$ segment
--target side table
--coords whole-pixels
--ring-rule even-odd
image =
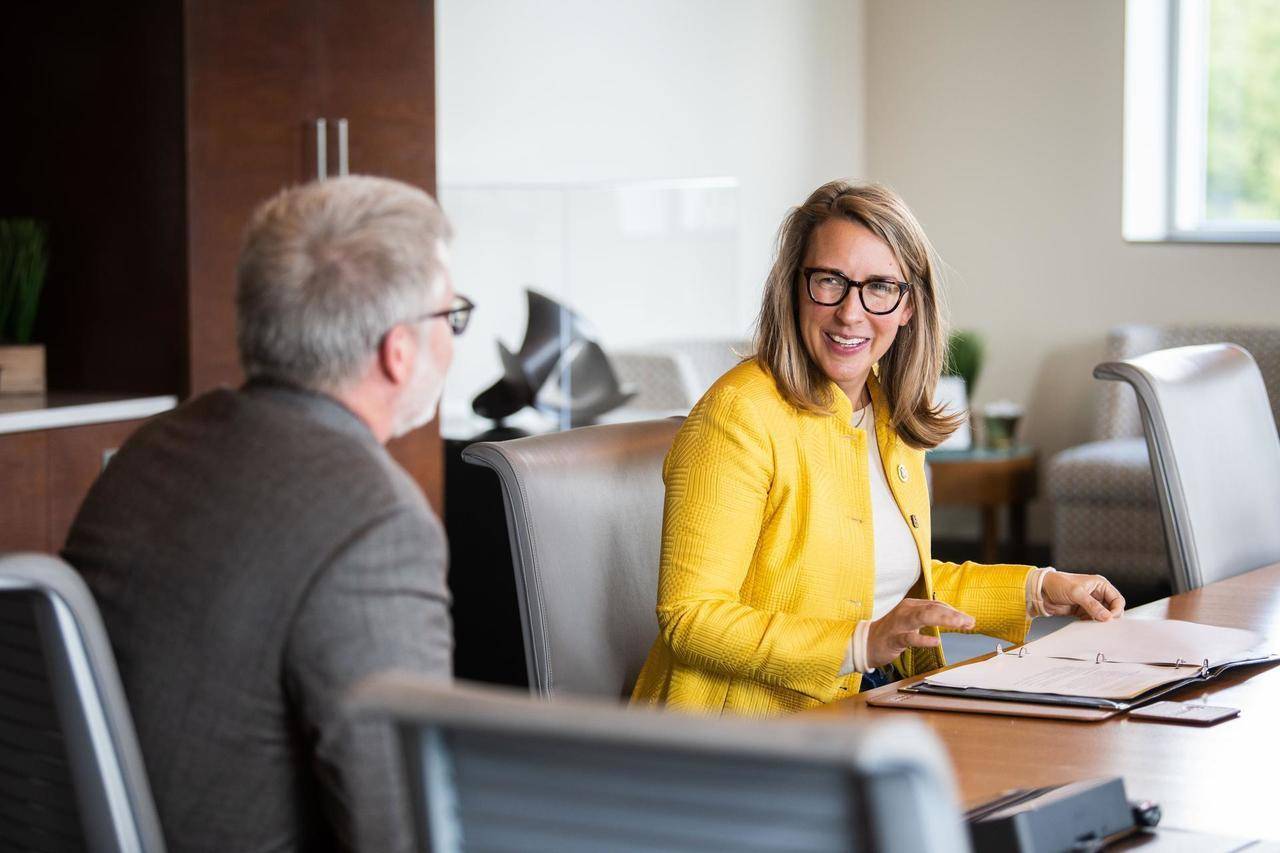
[[[1036,495],[1038,475],[1038,455],[1035,449],[1027,447],[1014,447],[1003,450],[986,449],[931,451],[926,456],[932,479],[932,503],[937,506],[954,505],[980,507],[982,515],[982,561],[989,563],[997,562],[999,538],[998,525],[998,511],[1001,506],[1009,506],[1011,540],[1018,558],[1025,556],[1026,534],[1026,504]]]

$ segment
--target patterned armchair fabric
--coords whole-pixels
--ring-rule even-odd
[[[1127,325],[1114,328],[1108,336],[1107,361],[1125,359],[1161,349],[1224,342],[1237,344],[1251,353],[1262,373],[1274,415],[1280,423],[1280,328],[1215,326],[1199,327],[1160,327],[1141,325]],[[1130,387],[1121,382],[1104,382],[1103,386],[1103,402],[1098,411],[1095,435],[1097,439],[1144,436],[1135,395]]]
[[[1169,568],[1165,539],[1138,408],[1133,390],[1122,382],[1102,382],[1103,398],[1095,425],[1095,441],[1060,452],[1051,460],[1048,471],[1048,493],[1052,504],[1054,565],[1061,570],[1102,573],[1112,580],[1133,604],[1165,595],[1170,591]],[[1164,327],[1131,325],[1114,328],[1108,336],[1107,360],[1118,360],[1165,348],[1219,342],[1236,343],[1251,352],[1263,375],[1274,413],[1280,422],[1280,328],[1252,327]]]
[[[687,413],[707,389],[721,376],[741,360],[741,355],[750,352],[750,341],[736,339],[688,339],[655,343],[640,349],[615,351],[610,357],[620,382],[634,386],[638,393],[625,408],[650,412]]]

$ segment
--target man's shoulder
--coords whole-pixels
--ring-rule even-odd
[[[251,601],[255,619],[263,624],[287,624],[305,592],[325,569],[347,559],[390,558],[416,567],[445,561],[444,533],[416,483],[372,436],[324,423],[293,408],[281,410],[233,391],[214,391],[156,419],[126,443],[94,484],[72,527],[64,553],[69,561],[96,581],[95,592],[126,595],[183,625],[197,609],[229,613]],[[199,639],[231,648],[241,641],[229,617],[219,640]],[[266,630],[254,640],[269,649],[272,633]]]
[[[407,476],[362,422],[335,400],[319,394],[270,395],[224,389],[203,395],[172,414],[185,420],[173,426],[190,428],[188,436],[205,435],[207,452],[222,455],[224,463],[261,465],[296,473],[300,489],[316,481],[341,483],[363,481],[383,483],[400,494]],[[187,449],[195,454],[201,452],[194,442]]]
[[[333,400],[302,396],[271,396],[221,388],[199,396],[147,424],[127,442],[109,468],[121,487],[134,488],[141,482],[151,482],[158,490],[175,492],[176,505],[192,512],[203,510],[217,514],[228,528],[252,527],[266,520],[244,518],[245,513],[268,514],[281,529],[321,537],[339,537],[390,512],[403,512],[430,522],[434,520],[418,486],[356,417]],[[198,484],[203,495],[185,493]]]

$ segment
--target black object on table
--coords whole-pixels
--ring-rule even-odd
[[[1159,807],[1152,803],[1132,804],[1127,800],[1123,781],[1119,776],[1010,792],[967,812],[966,817],[974,850],[996,853],[1032,853],[1036,851],[1095,851],[1144,827],[1154,826],[1160,819]]]

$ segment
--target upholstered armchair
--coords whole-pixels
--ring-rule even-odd
[[[1101,384],[1102,401],[1095,423],[1094,441],[1060,452],[1050,462],[1047,481],[1053,524],[1053,564],[1061,570],[1103,573],[1114,582],[1132,605],[1170,593],[1170,568],[1152,471],[1134,393],[1127,384],[1110,382]],[[1112,330],[1108,336],[1106,360],[1113,361],[1171,347],[1221,342],[1237,343],[1252,354],[1264,377],[1273,415],[1280,419],[1280,328],[1256,327],[1162,327],[1129,324]],[[1204,411],[1205,419],[1230,417],[1230,412]]]
[[[625,408],[652,414],[661,413],[686,413],[718,378],[741,360],[741,356],[750,352],[751,342],[745,339],[674,339],[641,348],[611,352],[610,358],[621,383],[631,386],[637,393]]]

